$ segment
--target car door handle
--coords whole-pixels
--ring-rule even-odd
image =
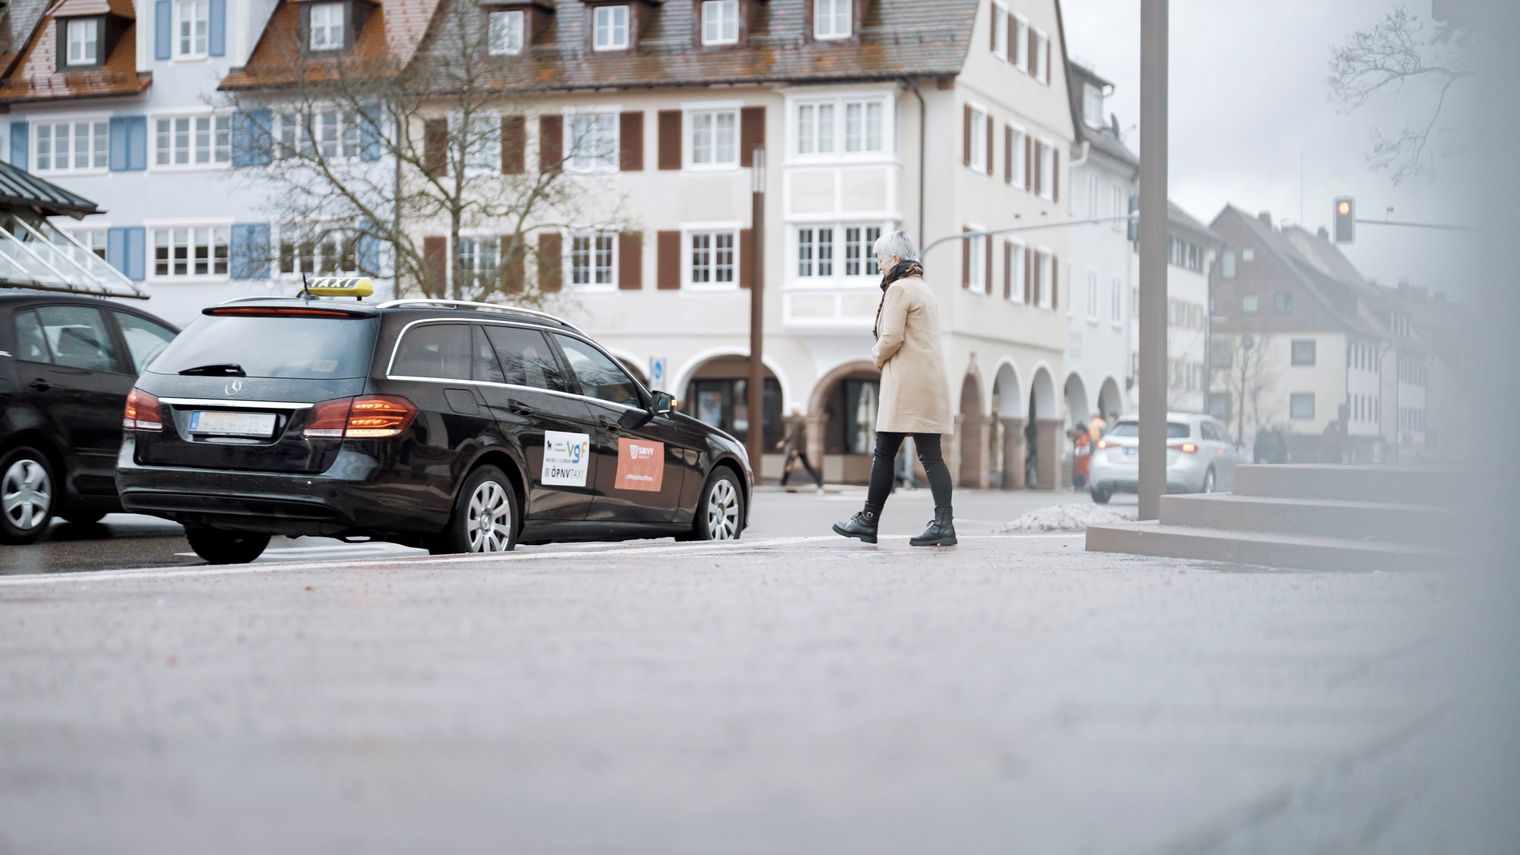
[[[532,407],[518,400],[511,399],[508,404],[509,411],[515,414],[526,416],[532,416],[536,414],[536,410]]]
[[[42,378],[36,378],[29,384],[31,388],[39,392],[44,392],[49,390],[52,388],[52,384]]]

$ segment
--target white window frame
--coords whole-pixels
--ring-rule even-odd
[[[147,221],[143,223],[146,234],[146,274],[149,281],[162,282],[218,282],[230,279],[231,261],[231,219],[193,221]],[[162,233],[169,232],[171,253],[176,232],[186,232],[187,241],[184,245],[190,252],[184,262],[190,272],[182,274],[174,273],[175,260],[171,254],[170,262],[171,272],[162,275],[158,271],[157,253]],[[194,274],[193,269],[195,264],[194,249],[204,245],[208,251],[208,264],[213,270],[205,274]],[[221,245],[227,250],[223,260],[227,270],[221,273],[214,272],[216,265],[215,249],[218,236],[222,239]],[[209,242],[202,244],[196,241],[204,231]]]
[[[619,171],[621,144],[619,115],[621,111],[619,107],[599,106],[594,109],[577,109],[567,110],[563,127],[563,151],[567,156],[565,166],[567,172],[584,174],[613,173]],[[583,157],[578,150],[575,127],[577,121],[587,119],[604,124],[609,133],[610,149],[602,159]]]
[[[564,234],[564,264],[562,281],[566,290],[582,293],[614,292],[619,288],[619,234],[613,230],[587,227],[568,230]],[[589,281],[585,283],[577,283],[575,279],[575,243],[581,240],[589,240],[587,254]],[[599,251],[596,243],[604,239],[608,242],[606,281],[596,282],[599,267],[597,260]]]
[[[853,33],[853,0],[813,0],[813,36],[815,40],[823,41],[849,39]],[[842,31],[836,27],[842,19],[844,26]],[[827,15],[823,14],[827,5],[832,14]],[[826,22],[830,28],[825,29]]]
[[[1023,126],[1013,123],[1007,123],[1007,127],[1013,131],[1015,135],[1013,150],[1013,157],[1014,163],[1012,188],[1022,191],[1027,191],[1029,184],[1029,179],[1024,149],[1027,144],[1028,134]]]
[[[1051,309],[1055,280],[1054,276],[1055,270],[1054,258],[1051,248],[1047,246],[1041,246],[1037,251],[1035,268],[1036,282],[1036,307],[1043,309]]]
[[[495,10],[488,14],[488,50],[490,55],[497,56],[520,55],[525,45],[525,12],[521,10]],[[515,34],[515,45],[513,40]]]
[[[1103,126],[1103,115],[1104,99],[1101,87],[1089,82],[1083,82],[1083,110],[1084,118],[1090,127],[1098,128]]]
[[[682,253],[681,270],[683,290],[698,292],[726,292],[739,290],[740,265],[746,261],[740,255],[740,223],[711,223],[682,226]],[[733,242],[733,273],[731,282],[697,282],[694,275],[693,260],[696,239],[704,237],[715,238],[730,235]],[[708,251],[711,255],[713,267],[716,267],[716,243]]]
[[[66,34],[66,53],[65,66],[90,66],[100,62],[100,18],[71,18],[65,20]]]
[[[358,235],[354,233],[354,269],[340,269],[344,253],[342,245],[333,241],[342,241],[344,236],[336,230],[325,235],[320,242],[313,242],[311,256],[312,264],[310,269],[306,269],[299,241],[294,241],[295,248],[291,255],[293,270],[285,270],[283,263],[283,247],[289,237],[288,230],[277,224],[271,230],[270,250],[272,254],[270,268],[274,277],[287,280],[298,281],[303,277],[360,275]],[[328,270],[323,270],[323,260],[334,257],[337,262]]]
[[[593,35],[592,44],[593,50],[597,52],[626,50],[630,47],[632,18],[631,6],[627,4],[618,5],[596,6],[593,10]],[[614,40],[615,35],[621,35],[621,40]]]
[[[875,91],[842,92],[828,96],[788,96],[787,158],[794,162],[879,161],[896,157],[896,124],[894,99],[888,94]],[[870,138],[872,107],[877,109],[879,121],[879,145],[873,148],[863,145],[858,150],[850,151],[851,112],[856,109],[862,121],[860,139],[863,143]],[[813,150],[805,151],[806,144],[810,144]]]
[[[1298,421],[1307,421],[1316,419],[1317,407],[1316,395],[1312,392],[1291,392],[1289,398],[1290,419]],[[1294,405],[1298,400],[1308,398],[1309,411],[1307,415],[1300,415]]]
[[[276,160],[294,156],[294,151],[305,150],[312,153],[318,145],[324,147],[331,143],[334,151],[322,153],[327,162],[347,162],[362,158],[363,142],[360,121],[356,114],[336,109],[316,109],[307,114],[292,112],[277,112],[273,115],[270,130]],[[309,135],[302,118],[310,115],[312,128]]]
[[[701,4],[701,20],[702,42],[703,46],[717,46],[738,44],[739,27],[739,0],[704,0]],[[725,33],[725,29],[732,32]]]
[[[1098,301],[1099,294],[1098,275],[1094,268],[1088,266],[1086,270],[1087,276],[1087,319],[1090,324],[1097,324],[1099,320]]]
[[[993,46],[992,51],[995,58],[1003,62],[1009,62],[1008,28],[1006,22],[1008,11],[1007,7],[1000,3],[994,3],[991,7],[992,11],[991,24],[993,31]]]
[[[987,235],[978,235],[965,239],[969,248],[970,269],[966,273],[969,283],[969,292],[980,295],[988,295],[991,290],[992,265],[988,265],[988,249],[991,237]],[[988,230],[984,224],[968,223],[967,228],[974,233]]]
[[[1043,85],[1050,85],[1049,77],[1051,41],[1049,35],[1043,30],[1036,27],[1036,54],[1034,58],[1035,62],[1035,80]]]
[[[1035,167],[1039,170],[1039,197],[1048,201],[1054,201],[1054,186],[1056,177],[1055,168],[1055,154],[1056,150],[1054,142],[1041,138],[1037,138]]]
[[[875,270],[874,245],[876,239],[890,230],[891,224],[885,221],[852,219],[839,221],[811,221],[794,223],[788,228],[787,275],[788,282],[803,287],[875,287],[880,282],[880,272]],[[821,255],[819,238],[821,230],[829,231],[828,273],[820,272]],[[858,265],[859,273],[850,273],[851,264]],[[851,240],[851,231],[857,232],[855,240]],[[857,254],[853,259],[852,250]]]
[[[1111,278],[1111,322],[1115,328],[1121,327],[1123,320],[1123,284],[1121,278],[1114,274]]]
[[[990,112],[984,107],[971,103],[971,161],[969,168],[974,171],[986,175],[988,170],[989,158],[993,155],[987,148],[988,124],[990,120]]]
[[[494,112],[481,112],[471,117],[473,121],[481,123],[484,128],[483,133],[476,137],[476,144],[472,150],[466,152],[464,170],[467,175],[499,174],[501,167],[501,122],[500,115]],[[451,113],[447,118],[450,152],[453,152],[453,139],[459,133],[460,123],[464,120],[461,113]],[[452,157],[450,157],[446,168],[452,168]]]
[[[684,169],[690,171],[728,171],[738,169],[741,155],[740,109],[738,104],[705,104],[684,106],[683,126],[685,130],[683,144]],[[698,123],[708,116],[712,119],[712,132],[711,153],[714,159],[708,162],[697,162],[698,153],[697,138],[699,132]],[[719,118],[726,115],[732,117],[732,159],[716,160],[719,151],[718,134]]]
[[[1028,59],[1027,55],[1028,47],[1028,35],[1029,25],[1026,17],[1015,13],[1015,33],[1014,42],[1010,54],[1011,61],[1017,70],[1027,75]]]
[[[1117,218],[1125,217],[1128,213],[1128,199],[1121,184],[1117,182],[1111,182],[1111,216]],[[1111,224],[1113,231],[1122,233],[1126,232],[1126,222],[1122,219],[1115,219]]]
[[[1010,240],[1013,250],[1012,256],[1009,260],[1013,265],[1011,293],[1006,297],[1010,302],[1017,305],[1025,305],[1024,291],[1026,284],[1026,260],[1028,249],[1024,242],[1017,240]]]
[[[324,2],[314,3],[309,7],[307,21],[308,25],[307,46],[311,51],[329,51],[342,49],[346,42],[346,17],[343,3],[324,0]],[[323,13],[324,20],[319,30],[317,18],[319,11]],[[319,45],[317,36],[320,31],[325,37]],[[335,20],[328,16],[337,15]]]
[[[207,58],[209,54],[209,0],[174,0],[172,10],[172,57],[176,60],[199,60]]]
[[[231,113],[204,111],[191,112],[181,111],[169,113],[156,113],[149,116],[149,169],[155,171],[182,171],[227,169],[231,167]],[[167,162],[160,162],[160,125],[163,121],[169,123]],[[202,149],[199,124],[203,121],[207,123],[205,149],[210,159],[202,163],[195,160],[197,152]],[[181,150],[179,125],[182,121],[186,124],[185,139],[187,157],[185,163],[175,163],[175,155]]]
[[[34,121],[29,135],[30,163],[32,172],[44,175],[73,175],[106,173],[109,169],[109,118],[103,115],[72,115],[53,118],[46,121]],[[77,131],[82,127],[86,128],[88,142],[84,151],[86,166],[78,167],[75,160],[80,155]],[[58,130],[64,127],[68,128],[68,142],[62,152],[57,148]],[[67,160],[67,165],[61,168],[57,165],[60,152]]]
[[[73,228],[64,228],[63,231],[94,255],[102,261],[106,261],[108,241],[109,223],[98,223],[89,227]],[[71,257],[78,258],[76,249],[72,247],[64,247],[64,251]]]

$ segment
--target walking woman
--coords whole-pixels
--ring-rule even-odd
[[[882,373],[876,442],[865,509],[833,527],[834,532],[869,543],[877,542],[880,515],[893,484],[895,455],[906,437],[911,435],[930,485],[935,505],[935,517],[923,534],[909,540],[913,546],[950,546],[958,543],[953,525],[951,476],[941,454],[941,436],[952,432],[948,385],[941,349],[941,334],[937,303],[925,281],[915,245],[905,232],[897,231],[877,239],[874,249],[877,264],[884,273],[881,286],[884,293],[877,314],[873,360]]]

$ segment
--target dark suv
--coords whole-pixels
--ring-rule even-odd
[[[743,446],[731,436],[675,411],[669,394],[648,391],[599,346],[569,324],[543,313],[494,305],[406,299],[378,305],[330,300],[258,299],[213,306],[151,365],[127,400],[117,482],[127,509],[180,521],[196,554],[215,564],[256,559],[272,535],[366,537],[428,548],[435,553],[507,551],[518,543],[672,536],[701,540],[737,539],[744,527],[753,478]]]
[[[30,543],[43,536],[54,514],[72,522],[89,523],[120,509],[114,482],[115,464],[122,433],[121,408],[140,370],[176,336],[176,329],[152,315],[98,298],[49,292],[0,290],[0,543]]]

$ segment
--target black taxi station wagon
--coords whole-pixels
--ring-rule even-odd
[[[150,364],[127,399],[116,479],[124,509],[180,521],[195,552],[211,563],[242,563],[258,558],[272,535],[370,538],[427,548],[436,554],[508,551],[518,544],[672,536],[695,540],[737,539],[745,528],[753,477],[744,447],[735,438],[675,410],[669,394],[647,390],[599,346],[569,323],[542,312],[502,305],[416,298],[375,303],[303,298],[246,298],[211,307]],[[310,294],[368,295],[368,280],[335,280],[312,285]]]

